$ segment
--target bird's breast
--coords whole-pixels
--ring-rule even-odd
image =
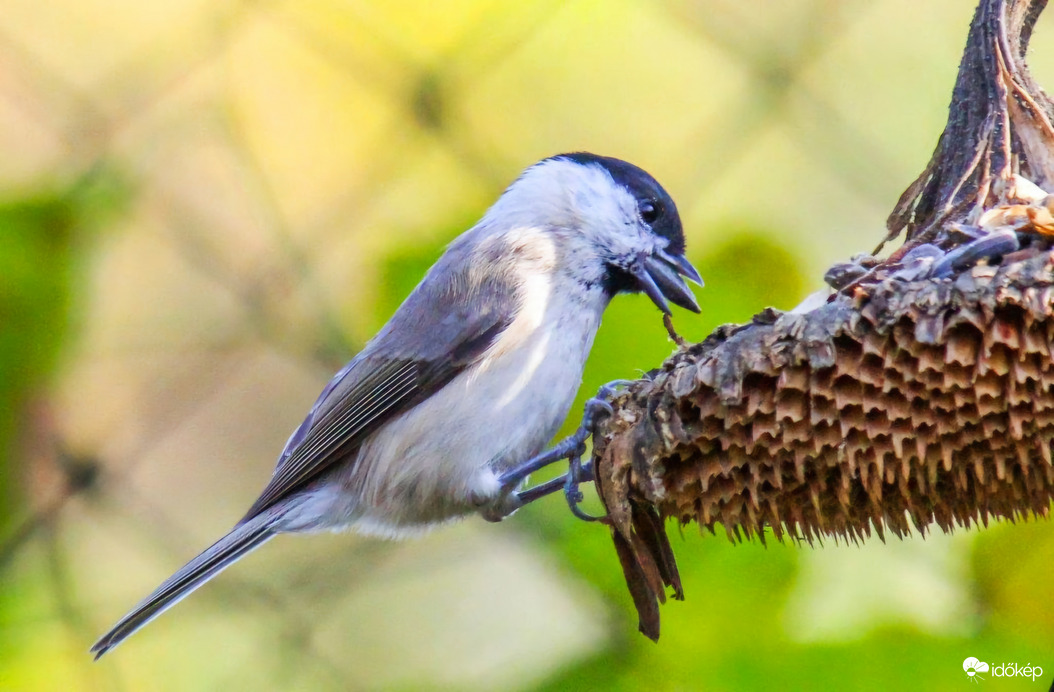
[[[512,323],[477,362],[428,399],[382,428],[362,447],[348,489],[356,495],[367,520],[412,524],[431,523],[474,511],[497,494],[496,475],[539,453],[555,434],[573,402],[606,299],[590,295],[595,304],[573,293],[554,291],[536,305],[527,300]]]

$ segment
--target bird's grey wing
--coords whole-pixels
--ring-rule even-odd
[[[444,270],[442,260],[365,349],[330,381],[300,427],[290,437],[270,481],[241,522],[245,522],[311,481],[336,463],[354,458],[354,451],[364,439],[387,422],[429,397],[479,358],[511,322],[519,306],[515,288],[505,279],[472,280],[471,267]],[[446,277],[442,284],[434,279],[436,275]],[[481,295],[487,296],[482,303],[477,299]]]

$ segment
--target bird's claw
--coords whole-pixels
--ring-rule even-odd
[[[582,482],[593,480],[592,464],[583,464],[582,459],[586,451],[586,440],[591,437],[600,418],[612,415],[614,410],[609,400],[615,395],[620,387],[629,386],[633,382],[626,380],[615,380],[600,387],[595,397],[587,400],[581,424],[574,434],[560,442],[548,451],[501,475],[499,479],[504,492],[510,492],[531,473],[549,464],[565,458],[569,461],[569,472],[561,479],[556,479],[538,486],[519,491],[517,495],[524,505],[562,488],[569,507],[575,516],[586,521],[597,521],[603,519],[584,512],[578,505],[585,499],[579,487]]]
[[[564,486],[564,494],[570,510],[576,517],[585,521],[599,521],[607,517],[598,517],[590,514],[581,509],[579,505],[585,498],[579,486],[584,481],[593,480],[592,464],[582,465],[580,457],[576,457],[570,461],[570,466]]]

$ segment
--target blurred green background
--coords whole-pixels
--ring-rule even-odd
[[[261,2],[5,0],[0,17],[0,590],[0,690],[396,689],[549,690],[963,689],[963,659],[1044,667],[1043,680],[985,679],[991,687],[1046,689],[1054,675],[1054,528],[1044,521],[856,546],[732,545],[724,539],[670,526],[688,601],[666,605],[660,644],[642,638],[605,528],[575,521],[558,497],[528,508],[499,525],[471,520],[408,542],[388,543],[344,535],[279,538],[220,577],[96,665],[86,649],[118,616],[238,519],[268,478],[275,456],[328,377],[380,326],[450,239],[473,222],[525,165],[560,151],[587,150],[629,159],[653,173],[679,201],[693,259],[705,278],[702,317],[678,313],[677,328],[693,340],[769,305],[787,309],[817,287],[827,264],[875,247],[897,196],[923,168],[938,137],[973,6],[961,0],[704,1],[582,0],[567,2],[275,0]],[[656,366],[673,348],[648,299],[625,297],[613,303],[598,337],[581,392]],[[1038,26],[1032,63],[1041,83],[1054,84],[1054,40],[1049,16]]]

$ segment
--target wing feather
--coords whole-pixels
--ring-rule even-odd
[[[429,397],[475,361],[488,349],[513,319],[519,306],[515,288],[505,279],[472,280],[471,258],[452,247],[370,344],[328,384],[303,423],[290,438],[271,479],[241,522],[247,521],[306,485],[337,463],[353,461],[355,451],[368,436],[389,421]],[[420,343],[407,343],[408,335],[417,335]],[[480,305],[479,296],[483,296],[486,304]]]

